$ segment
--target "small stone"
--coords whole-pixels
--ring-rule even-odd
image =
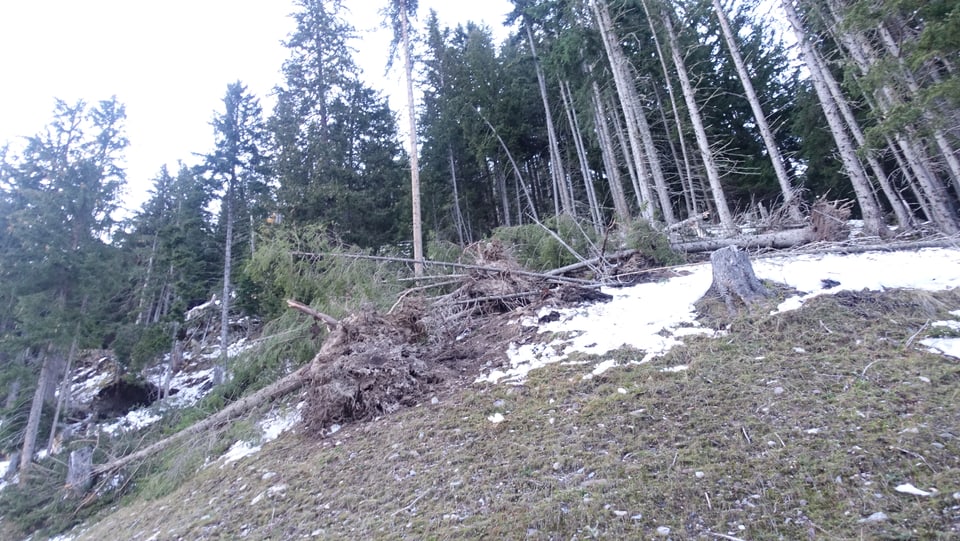
[[[433,398],[432,396],[431,403],[432,405],[436,405],[439,404],[439,400],[435,395]]]
[[[505,406],[505,401],[501,399],[499,399],[494,402],[494,407],[501,408]]]
[[[807,352],[806,351],[804,348],[800,347],[794,347],[793,350],[794,352],[802,354]]]
[[[705,473],[701,471],[696,471],[695,473],[695,477],[699,479],[702,479],[705,475]]]
[[[505,417],[500,413],[498,412],[490,416],[488,416],[488,420],[492,423],[497,424],[502,423],[505,419]]]
[[[660,526],[662,527],[658,527],[656,531],[658,535],[665,537],[670,535],[671,530],[670,528],[665,526]]]
[[[554,462],[552,466],[554,470],[560,470],[561,466],[562,465],[558,462]]]
[[[783,394],[785,390],[784,389],[783,387],[778,386],[773,389],[773,393],[776,395],[778,395]]]
[[[617,391],[620,394],[627,394],[627,390],[621,387],[622,388],[618,388]]]
[[[626,516],[628,514],[626,511],[618,510],[614,510],[613,513],[615,516],[620,517]]]
[[[637,521],[642,520],[643,517],[642,514],[638,513],[638,514],[631,516],[631,520]]]
[[[267,472],[263,474],[262,479],[262,480],[266,481],[278,475],[274,472]]]

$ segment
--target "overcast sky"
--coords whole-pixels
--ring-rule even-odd
[[[0,144],[10,141],[15,148],[20,137],[38,134],[51,119],[55,98],[93,102],[115,95],[127,107],[129,206],[137,206],[143,201],[145,189],[164,163],[174,167],[178,159],[193,163],[193,154],[207,152],[214,142],[210,121],[221,105],[228,84],[240,79],[269,108],[273,106],[268,92],[281,81],[280,67],[288,55],[281,42],[293,29],[291,0],[166,0],[162,2],[137,2],[129,0],[0,0]],[[389,91],[397,85],[399,74],[383,77],[390,31],[375,29],[380,19],[377,11],[387,0],[354,0],[346,3],[353,12],[351,20],[361,33],[357,57],[370,85]],[[499,39],[506,35],[500,25],[511,8],[509,0],[474,2],[443,0],[420,0],[420,20],[425,20],[430,7],[437,11],[442,24],[452,26],[470,20],[490,25]]]

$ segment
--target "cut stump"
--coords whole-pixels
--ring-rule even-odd
[[[713,279],[710,289],[705,293],[704,298],[716,297],[722,300],[731,314],[736,313],[738,306],[748,306],[773,294],[757,279],[748,255],[734,246],[729,246],[715,251],[711,256]]]

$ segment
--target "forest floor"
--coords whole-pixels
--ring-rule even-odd
[[[64,539],[286,539],[309,538],[398,539],[587,539],[600,537],[634,539],[950,538],[960,533],[960,362],[920,346],[921,340],[951,335],[952,327],[931,325],[932,320],[957,319],[960,291],[860,290],[806,298],[801,309],[778,311],[776,301],[732,318],[721,336],[684,336],[683,344],[654,357],[633,345],[597,350],[597,329],[584,329],[566,336],[556,330],[525,335],[511,313],[490,317],[457,346],[476,353],[477,363],[460,363],[418,401],[360,422],[301,424],[253,454],[237,459],[211,459],[198,466],[175,488],[125,501],[65,535]],[[523,349],[506,347],[519,340],[548,345],[557,355],[529,370]],[[587,322],[600,316],[586,309],[578,316]],[[290,401],[311,400],[310,389]],[[236,426],[218,438],[230,439],[238,433]],[[508,377],[489,378],[498,369]]]

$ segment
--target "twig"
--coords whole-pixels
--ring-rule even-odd
[[[905,344],[905,348],[909,348],[913,342],[920,333],[926,329],[930,322],[929,318],[921,327],[921,328],[908,339]]]
[[[507,300],[512,299],[526,297],[540,293],[540,291],[529,291],[525,292],[521,292],[512,294],[498,295],[483,297],[463,299],[454,301],[442,301],[436,304],[452,304],[456,305],[461,304],[467,304],[491,301]]]
[[[898,447],[891,447],[894,449],[901,452],[912,456],[921,460],[934,474],[938,473],[926,460],[923,456],[917,453]]]
[[[451,285],[459,283],[459,280],[450,280],[450,281],[435,283],[412,288],[408,289],[399,295],[396,301],[387,312],[387,314],[391,314],[402,302],[408,295],[419,291]]]
[[[879,360],[879,359],[869,363],[866,367],[862,370],[861,377],[864,378],[867,371],[871,366],[880,361]]]
[[[752,444],[752,443],[751,439],[744,426],[741,426],[742,432],[748,444]]]
[[[708,509],[712,510],[712,505],[708,492],[704,492],[704,494],[706,501],[708,505]]]
[[[415,505],[419,501],[424,497],[431,492],[431,489],[427,489],[421,495],[416,498],[406,506],[398,510],[391,514],[391,516],[395,516],[400,513],[407,510]]]
[[[819,323],[822,328],[829,334],[833,334],[833,331],[828,328],[822,321],[823,320],[819,320]]]
[[[726,539],[730,541],[745,541],[745,540],[737,537],[711,532],[706,532],[709,534],[719,538]]]
[[[320,312],[295,300],[289,299],[286,302],[289,307],[308,315],[319,321],[320,321],[326,324],[329,330],[331,330],[339,324],[339,321],[331,316]]]

